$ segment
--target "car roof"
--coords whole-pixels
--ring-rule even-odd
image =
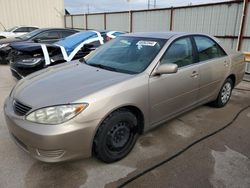
[[[180,32],[135,32],[137,33],[132,33],[121,35],[124,36],[129,36],[138,37],[153,38],[165,39],[169,39],[174,36],[179,35],[188,34],[190,33]]]
[[[78,31],[73,29],[67,28],[41,28],[36,30],[43,31],[56,30],[65,30],[74,31]]]

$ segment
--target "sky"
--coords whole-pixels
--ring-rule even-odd
[[[65,2],[65,7],[71,14],[86,13],[91,12],[89,13],[100,12],[121,11],[129,10],[146,9],[147,9],[148,5],[148,0],[64,0]],[[175,6],[180,6],[194,4],[198,4],[211,3],[224,1],[226,0],[150,0],[150,8],[154,8],[154,1],[156,1],[156,8],[168,7]]]

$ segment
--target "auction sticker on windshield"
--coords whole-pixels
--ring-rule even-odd
[[[156,46],[154,45],[158,42],[152,41],[138,41],[136,45],[145,46]]]

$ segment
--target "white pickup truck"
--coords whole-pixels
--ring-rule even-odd
[[[34,30],[38,29],[38,27],[28,26],[15,26],[15,27],[8,29],[3,32],[0,32],[0,39],[8,38],[17,37],[30,32]]]

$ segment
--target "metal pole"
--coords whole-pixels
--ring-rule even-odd
[[[242,42],[243,40],[245,27],[246,23],[246,19],[248,11],[248,6],[249,0],[244,0],[243,5],[243,9],[242,14],[240,27],[238,39],[237,46],[237,50],[240,51],[242,46]]]
[[[106,30],[106,11],[104,14],[104,30]]]
[[[71,28],[73,29],[74,28],[73,19],[73,15],[71,15]]]
[[[88,30],[88,17],[87,19],[88,14],[85,14],[85,22],[86,28],[84,29]]]
[[[132,29],[133,20],[132,16],[133,14],[131,10],[129,12],[129,32],[132,32],[133,28]]]
[[[148,0],[148,9],[150,9],[150,0]]]
[[[156,8],[156,0],[154,0],[154,8]]]
[[[173,15],[174,9],[175,8],[171,7],[170,18],[170,28],[169,28],[171,32],[173,29]]]

